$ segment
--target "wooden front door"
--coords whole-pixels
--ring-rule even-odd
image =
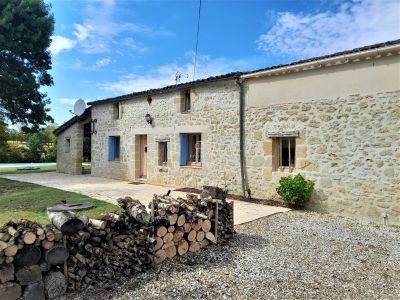
[[[139,147],[140,155],[139,159],[140,169],[139,177],[142,178],[147,178],[147,135],[141,135],[140,138],[140,145]]]

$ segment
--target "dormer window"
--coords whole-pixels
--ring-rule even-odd
[[[191,94],[189,89],[181,91],[181,112],[184,113],[190,112],[191,108]]]

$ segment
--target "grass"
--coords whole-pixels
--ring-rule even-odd
[[[98,218],[103,214],[109,212],[118,212],[122,210],[119,207],[110,203],[76,193],[64,191],[59,189],[51,188],[35,184],[0,178],[0,224],[3,224],[12,219],[27,219],[44,224],[48,223],[46,208],[53,204],[60,203],[61,200],[67,200],[67,202],[92,202],[96,207],[81,213],[92,218]]]
[[[32,170],[17,170],[17,167],[1,167],[0,170],[0,175],[13,174],[32,173],[51,172],[55,172],[56,170],[56,166],[39,166],[40,169]],[[91,164],[84,163],[86,164],[83,165],[86,172],[91,170]]]

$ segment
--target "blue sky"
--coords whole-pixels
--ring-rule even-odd
[[[69,112],[75,100],[81,98],[87,101],[115,96],[132,92],[174,84],[176,71],[188,76],[181,81],[193,80],[193,66],[199,1],[134,1],[127,0],[81,1],[54,0],[49,2],[56,21],[51,50],[53,57],[53,68],[54,86],[45,89],[52,101],[50,113],[59,125],[73,116]],[[251,70],[371,44],[400,38],[400,0],[359,0],[355,1],[323,0],[208,1],[202,0],[196,79],[229,72]]]

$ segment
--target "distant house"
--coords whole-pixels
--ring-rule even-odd
[[[396,40],[297,62],[244,73],[232,73],[186,83],[90,102],[90,106],[82,116],[73,118],[55,131],[58,136],[57,171],[72,174],[81,174],[83,136],[91,136],[92,175],[162,185],[199,188],[205,185],[227,186],[231,193],[266,198],[276,197],[275,188],[280,176],[299,172],[316,182],[316,192],[310,205],[315,210],[369,219],[379,223],[386,215],[388,224],[400,224],[400,40]]]

